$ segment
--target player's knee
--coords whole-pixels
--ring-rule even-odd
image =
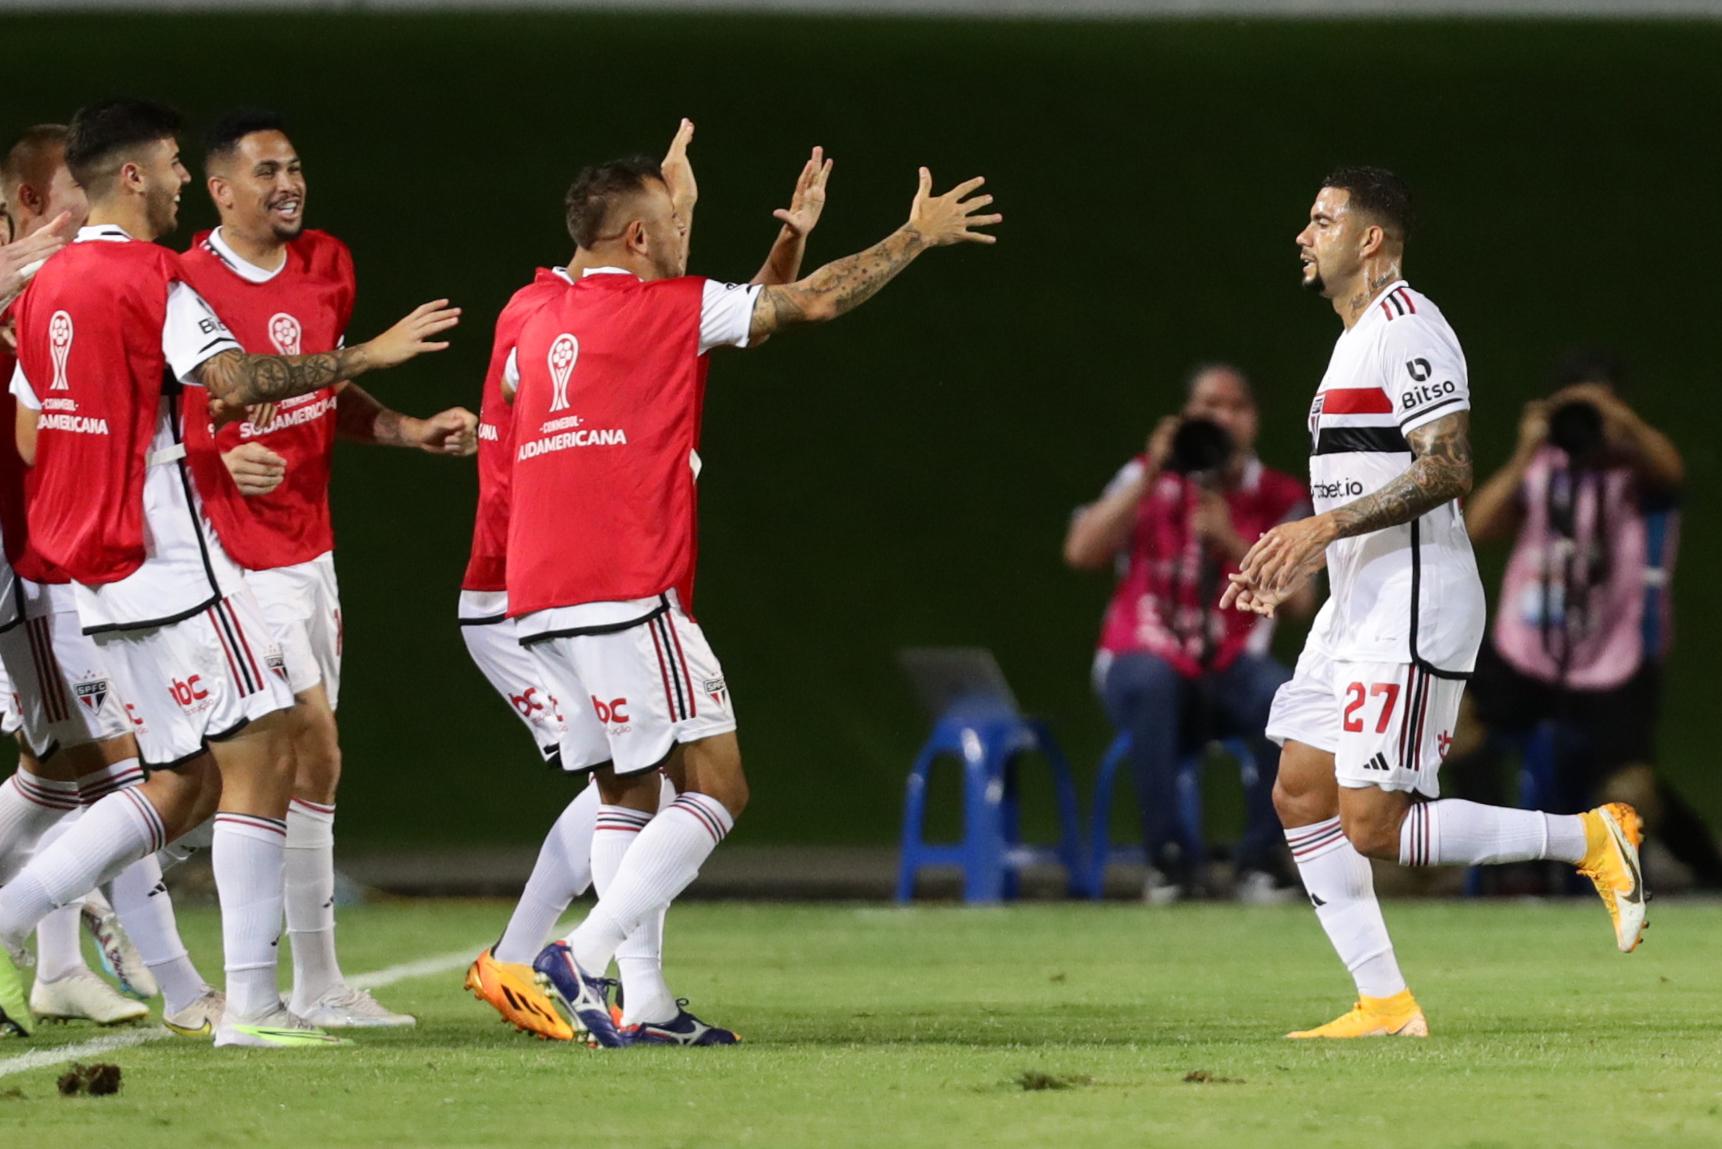
[[[1404,814],[1404,810],[1352,810],[1341,808],[1341,826],[1347,838],[1358,852],[1368,857],[1393,861],[1398,859],[1400,850],[1400,827]]]
[[[1289,750],[1282,755],[1272,793],[1274,808],[1283,826],[1293,828],[1315,824],[1333,816],[1335,802],[1331,774],[1323,779],[1293,752]]]
[[[219,809],[222,792],[221,778],[208,755],[201,755],[175,769],[153,773],[145,784],[145,793],[152,806],[161,817],[168,837],[175,839],[206,821]]]
[[[295,796],[310,801],[326,804],[334,802],[342,771],[342,755],[338,743],[332,738],[316,737],[300,741],[295,748],[294,760]]]

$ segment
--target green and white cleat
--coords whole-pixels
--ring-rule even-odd
[[[8,1037],[29,1037],[34,1027],[34,1019],[30,1011],[19,966],[15,961],[13,947],[0,940],[0,1039]]]
[[[222,1018],[225,1008],[225,994],[206,986],[203,994],[184,1009],[170,1013],[164,1010],[162,1020],[164,1025],[179,1036],[196,1039],[208,1039],[212,1037]]]
[[[369,991],[344,986],[326,992],[309,1006],[294,1011],[309,1024],[328,1029],[367,1028],[401,1028],[416,1026],[416,1017],[391,1011],[378,1002]]]
[[[214,1046],[221,1047],[275,1049],[328,1048],[349,1044],[346,1040],[327,1033],[294,1014],[282,1002],[260,1017],[246,1021],[224,1016],[215,1029]]]
[[[158,983],[121,924],[116,913],[99,891],[92,891],[85,896],[81,916],[83,925],[98,945],[104,969],[117,980],[121,993],[140,1001],[147,1001],[160,994]]]
[[[104,980],[88,969],[80,969],[57,980],[37,979],[30,993],[30,1008],[39,1019],[51,1021],[89,1021],[102,1026],[118,1025],[143,1020],[150,1012],[144,1003],[123,996]]]

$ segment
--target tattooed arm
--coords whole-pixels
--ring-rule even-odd
[[[943,196],[931,196],[932,178],[927,168],[921,168],[919,186],[908,223],[872,247],[824,266],[797,282],[763,288],[754,306],[749,339],[758,339],[797,324],[827,322],[863,304],[928,248],[963,242],[994,243],[997,237],[973,228],[992,226],[1002,220],[1001,214],[974,215],[993,201],[990,194],[966,199],[985,182],[978,177],[958,185]]]
[[[1414,457],[1412,466],[1376,492],[1328,512],[1334,523],[1334,538],[1351,537],[1407,523],[1444,504],[1469,494],[1473,484],[1472,454],[1468,436],[1468,411],[1461,411],[1433,421],[1406,434]]]
[[[235,417],[244,407],[277,401],[362,375],[369,371],[397,366],[425,352],[445,350],[447,343],[431,341],[431,337],[457,325],[460,311],[441,300],[421,305],[394,326],[368,342],[330,352],[307,355],[254,355],[235,350],[222,351],[200,364],[193,373],[194,380],[209,390],[212,412],[218,419]]]
[[[362,388],[349,382],[340,386],[337,393],[336,428],[341,438],[390,446],[413,447],[432,453],[465,456],[475,452],[477,417],[463,408],[451,408],[425,419],[410,416],[388,407]]]
[[[1421,426],[1406,435],[1415,459],[1408,469],[1375,492],[1320,515],[1277,526],[1264,534],[1249,551],[1222,599],[1222,605],[1251,609],[1249,599],[1270,608],[1288,597],[1325,563],[1325,547],[1335,540],[1365,534],[1409,522],[1471,491],[1473,481],[1472,456],[1468,436],[1468,411],[1459,411]]]

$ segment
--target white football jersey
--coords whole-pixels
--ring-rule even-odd
[[[1315,511],[1320,514],[1373,493],[1406,471],[1414,460],[1405,435],[1422,425],[1470,407],[1466,365],[1457,337],[1433,303],[1400,280],[1384,289],[1355,324],[1340,335],[1308,416],[1311,435],[1310,486]],[[1460,507],[1455,500],[1410,523],[1334,542],[1327,550],[1330,597],[1315,621],[1310,640],[1338,661],[1409,662],[1449,674],[1472,671],[1485,629],[1485,599]]]

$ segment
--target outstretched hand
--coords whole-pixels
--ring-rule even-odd
[[[448,299],[440,299],[419,306],[385,332],[369,341],[365,347],[372,368],[384,368],[398,366],[424,353],[444,350],[450,345],[445,341],[434,341],[433,337],[458,325],[461,308],[450,307]]]
[[[826,200],[826,186],[834,161],[824,158],[823,147],[815,146],[799,177],[788,209],[778,209],[772,214],[798,237],[804,239],[816,226],[824,208]]]
[[[1002,214],[975,215],[994,201],[991,195],[970,196],[984,185],[984,178],[977,177],[959,184],[940,197],[932,194],[932,173],[924,166],[919,169],[920,184],[911,208],[908,228],[918,233],[933,247],[963,242],[996,243],[996,236],[973,229],[996,225],[1002,221]]]
[[[0,246],[0,303],[8,300],[18,294],[28,283],[43,262],[68,244],[76,233],[70,212],[62,212],[51,222],[25,238]]]
[[[697,202],[698,190],[687,148],[693,138],[695,129],[691,120],[683,118],[660,165],[662,175],[673,202],[678,210],[684,210]]]

